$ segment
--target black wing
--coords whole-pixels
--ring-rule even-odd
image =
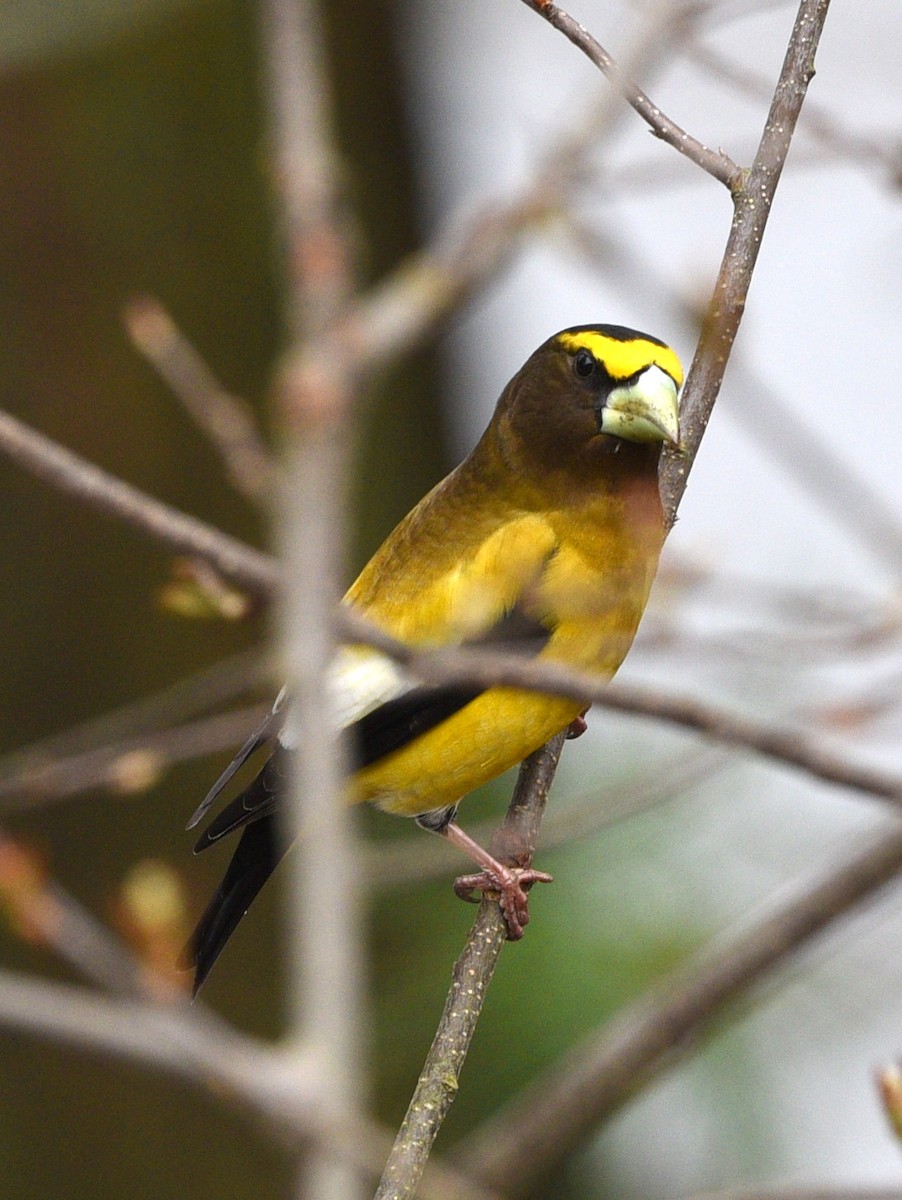
[[[281,693],[272,710],[257,729],[249,737],[229,764],[217,779],[186,825],[187,831],[195,828],[204,817],[211,806],[241,767],[259,748],[275,736],[281,723]]]
[[[246,827],[226,873],[185,949],[184,964],[195,969],[194,992],[195,996],[235,928],[285,852],[280,846],[275,814],[284,783],[287,751],[279,743],[258,775],[204,830],[193,849],[197,854],[238,828]],[[368,766],[401,749],[472,702],[486,689],[480,686],[456,684],[416,687],[385,703],[347,728],[353,759],[358,767]],[[507,646],[530,657],[539,653],[550,637],[548,626],[516,609],[471,645]],[[198,824],[216,798],[255,751],[275,737],[281,718],[280,703],[248,740],[211,789],[189,822],[189,829]]]

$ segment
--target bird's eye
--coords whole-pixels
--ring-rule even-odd
[[[588,379],[595,373],[597,365],[594,357],[588,350],[582,349],[576,353],[573,362],[573,368],[575,373],[579,378],[584,380]]]

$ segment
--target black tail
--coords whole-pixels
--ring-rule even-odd
[[[224,877],[197,926],[185,950],[184,965],[195,970],[193,996],[197,994],[226,943],[252,902],[284,855],[274,817],[267,816],[247,825]]]
[[[285,783],[288,751],[279,742],[258,776],[213,819],[197,840],[194,853],[199,853],[240,827],[245,829],[224,878],[196,928],[182,957],[183,966],[195,971],[193,994],[197,993],[232,933],[284,854],[275,815]],[[347,730],[358,766],[365,766],[397,751],[470,703],[483,689],[477,686],[444,685],[436,687],[417,687],[385,703],[350,726]],[[213,786],[187,827],[196,826],[241,766],[272,737],[282,696],[271,715],[252,735]]]

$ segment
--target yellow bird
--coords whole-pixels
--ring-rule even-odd
[[[567,328],[541,345],[504,389],[488,428],[471,454],[405,517],[370,560],[343,600],[388,633],[416,647],[492,643],[608,678],[617,671],[634,638],[657,567],[664,534],[657,466],[663,442],[679,443],[678,395],[683,375],[676,353],[656,338],[614,324]],[[410,817],[459,845],[484,871],[468,884],[499,891],[510,937],[519,937],[527,920],[526,887],[549,876],[504,867],[467,836],[456,822],[457,804],[471,790],[516,764],[560,730],[580,721],[582,705],[569,699],[504,687],[422,686],[385,655],[367,646],[341,646],[330,676],[330,698],[338,726],[346,731],[356,767],[347,784],[349,801],[370,801],[386,811]],[[243,763],[266,742],[276,747],[256,779],[213,820],[194,847],[197,853],[239,827],[245,830],[220,886],[196,928],[186,954],[199,988],[229,937],[284,853],[275,823],[287,754],[297,742],[297,731],[284,719],[284,690],[270,715],[222,774],[188,824],[195,827]]]

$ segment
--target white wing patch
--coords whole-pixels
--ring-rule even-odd
[[[343,646],[338,648],[328,675],[327,688],[329,703],[338,729],[344,728],[371,712],[381,705],[411,689],[415,684],[398,664],[377,650],[363,646]],[[278,736],[280,742],[286,749],[293,750],[298,746],[299,734],[293,708],[288,705],[285,723]],[[272,710],[277,713],[285,702],[286,691],[283,687]]]

